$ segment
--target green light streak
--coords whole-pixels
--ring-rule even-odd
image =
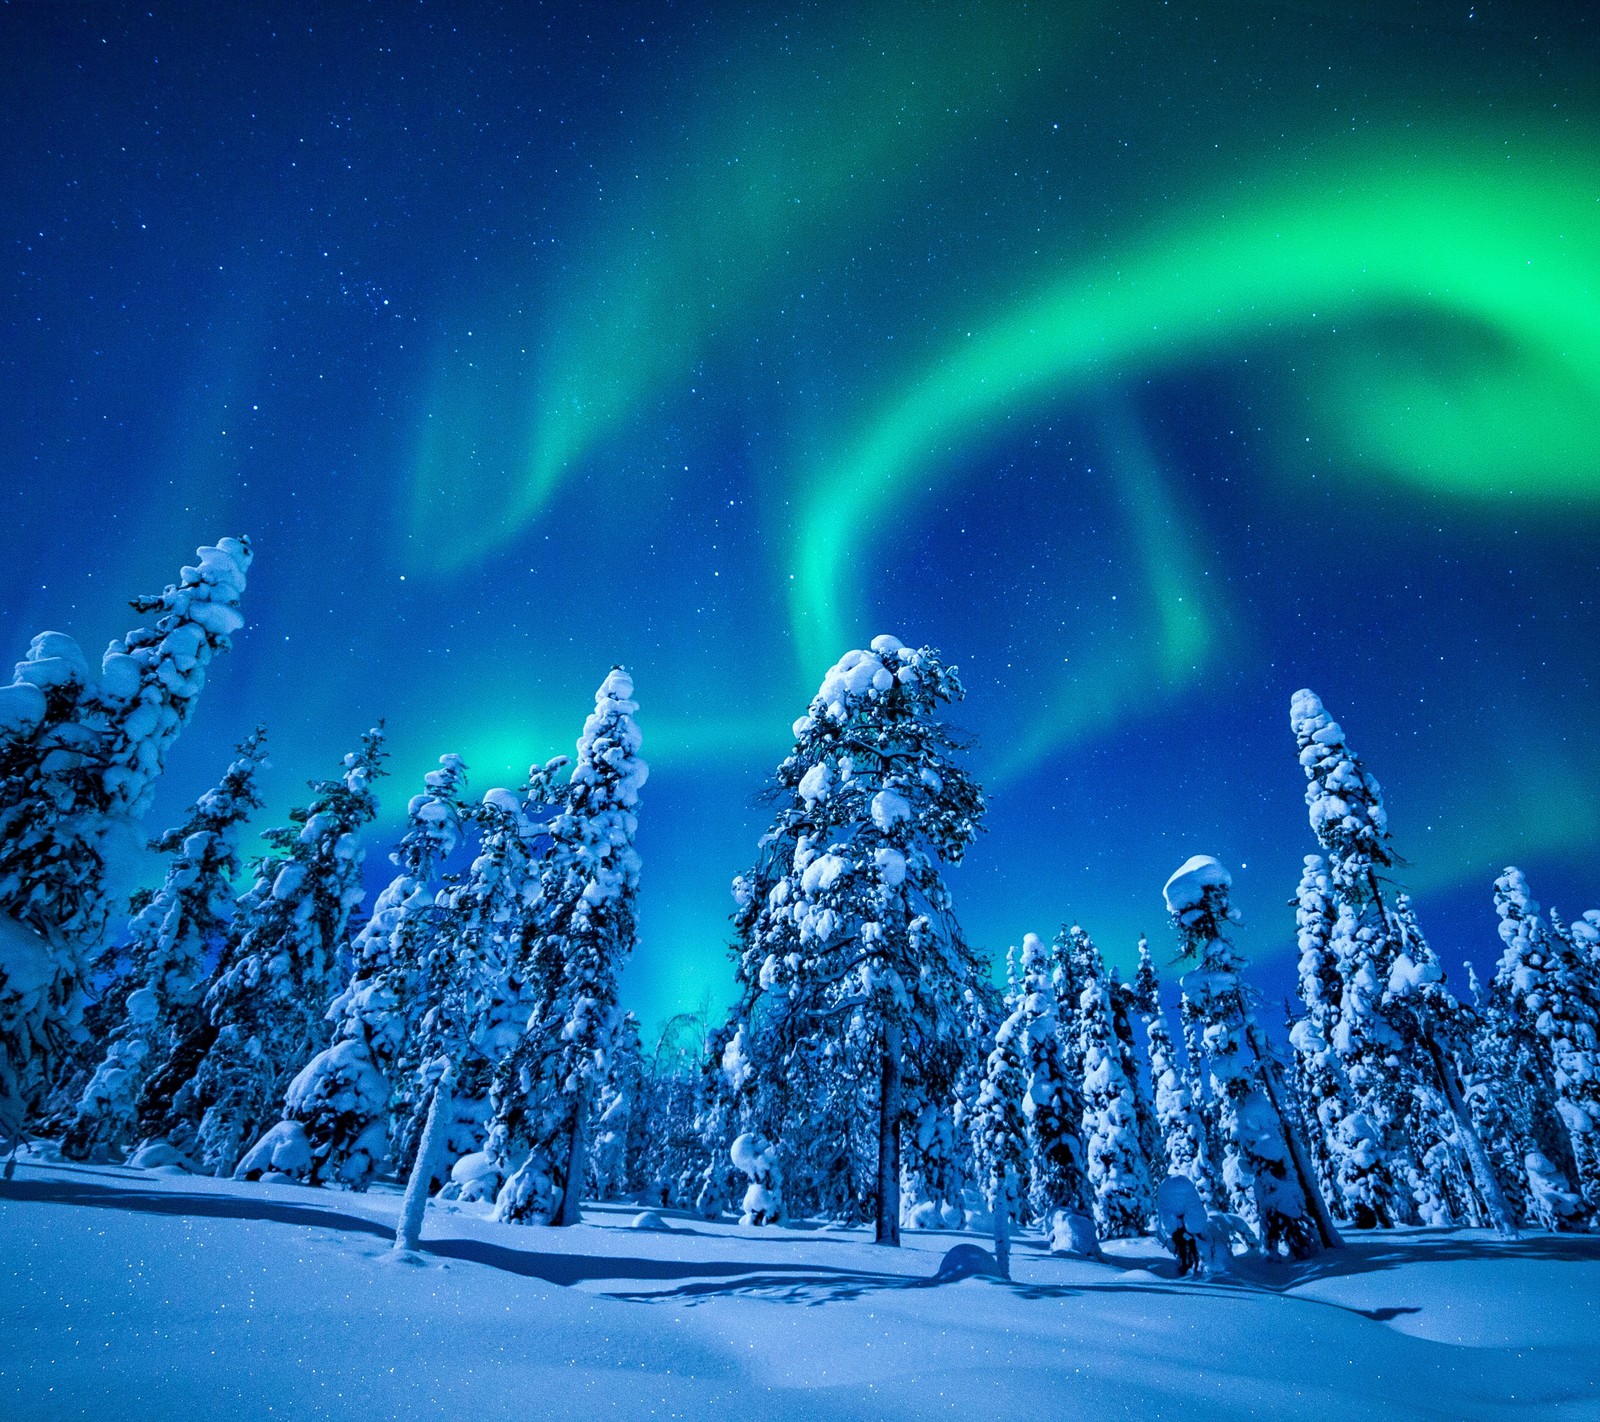
[[[847,570],[864,563],[861,548],[891,505],[898,510],[961,474],[960,452],[1006,415],[1049,400],[1110,388],[1143,376],[1310,328],[1341,332],[1359,319],[1418,310],[1493,336],[1506,355],[1446,389],[1427,388],[1401,370],[1376,378],[1370,367],[1350,366],[1312,400],[1337,436],[1375,470],[1463,496],[1495,497],[1510,491],[1506,461],[1516,463],[1516,493],[1547,498],[1600,496],[1600,427],[1587,417],[1600,395],[1600,217],[1592,162],[1514,170],[1505,159],[1458,161],[1442,149],[1424,162],[1375,160],[1301,184],[1252,205],[1148,237],[1122,254],[1087,262],[956,345],[873,412],[840,451],[821,462],[807,484],[790,606],[796,640],[807,667],[823,665],[847,639],[844,609],[854,593]],[[1551,423],[1529,418],[1530,386],[1546,392],[1531,413]],[[1359,329],[1347,332],[1355,352],[1367,349]]]
[[[584,459],[654,409],[667,389],[687,391],[710,348],[731,334],[748,340],[752,319],[802,299],[806,285],[863,241],[872,224],[894,220],[907,193],[951,142],[993,124],[1023,85],[1036,85],[1073,53],[1065,42],[1092,7],[1080,4],[1043,13],[1020,5],[972,11],[949,6],[882,3],[818,21],[827,27],[776,49],[765,26],[719,49],[716,65],[695,71],[677,103],[660,103],[650,150],[609,175],[600,192],[606,216],[590,234],[570,237],[571,267],[538,322],[501,322],[500,346],[518,348],[516,364],[531,367],[507,388],[494,359],[455,351],[441,370],[412,469],[409,528],[413,537],[433,534],[437,565],[443,573],[471,564],[527,526]],[[438,531],[433,510],[466,489],[481,497],[485,518]],[[728,74],[739,74],[738,99],[708,106],[699,92],[728,94]]]

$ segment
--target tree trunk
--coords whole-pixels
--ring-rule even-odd
[[[447,1136],[453,1104],[454,1064],[450,1063],[435,1087],[426,1120],[403,1199],[394,1248],[403,1251],[415,1250],[418,1246],[435,1160]]]
[[[1496,1233],[1503,1239],[1518,1239],[1520,1234],[1492,1164],[1471,1119],[1470,1112],[1462,1096],[1452,1066],[1431,1033],[1422,1032],[1445,1098],[1454,1117],[1471,1166],[1475,1185],[1491,1217]]]
[[[994,1235],[996,1264],[1000,1277],[1010,1280],[1010,1216],[1012,1201],[1012,1192],[1009,1179],[997,1194],[994,1211]]]
[[[898,1025],[886,1023],[883,1030],[880,1070],[880,1096],[876,1232],[875,1243],[894,1247],[900,1245],[899,1202],[900,1184],[899,1135],[902,1090],[901,1075],[901,1035]]]
[[[561,1226],[574,1225],[582,1222],[581,1199],[586,1164],[584,1142],[587,1111],[587,1092],[579,1089],[572,1130],[568,1145],[568,1155],[565,1179],[561,1197],[551,1224]]]
[[[1337,1230],[1316,1178],[1309,1152],[1301,1138],[1293,1116],[1286,1110],[1285,1093],[1276,1064],[1257,1024],[1251,1022],[1248,1039],[1261,1067],[1263,1086],[1282,1124],[1287,1148],[1323,1246],[1327,1248],[1341,1248],[1343,1241]]]

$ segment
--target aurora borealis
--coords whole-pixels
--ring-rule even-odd
[[[615,660],[634,670],[652,773],[641,820],[643,942],[624,990],[647,1020],[726,995],[727,880],[750,860],[765,812],[752,801],[826,666],[879,631],[940,646],[962,669],[992,830],[952,882],[968,934],[991,952],[1077,916],[1124,967],[1141,928],[1164,942],[1159,885],[1191,852],[1215,853],[1234,868],[1246,951],[1281,964],[1293,941],[1287,900],[1310,842],[1286,716],[1291,692],[1314,686],[1383,783],[1423,919],[1449,960],[1495,955],[1490,881],[1509,862],[1567,914],[1600,903],[1600,121],[1600,45],[1581,5],[1088,4],[155,6],[0,10],[7,191],[0,623],[9,657],[46,626],[95,646],[124,629],[126,596],[162,586],[197,543],[245,530],[256,543],[244,633],[175,753],[156,818],[189,800],[257,720],[270,728],[275,815],[381,716],[392,734],[391,819],[433,756],[459,750],[479,791],[572,746],[595,687]]]

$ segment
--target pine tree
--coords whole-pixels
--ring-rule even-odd
[[[1149,1086],[1145,1079],[1138,1055],[1132,1022],[1137,1008],[1137,997],[1133,987],[1122,982],[1116,967],[1110,966],[1107,993],[1122,1072],[1131,1090],[1137,1127],[1136,1140],[1148,1190],[1143,1206],[1146,1216],[1152,1215],[1155,1207],[1154,1192],[1162,1146]]]
[[[218,784],[195,801],[183,823],[152,842],[154,851],[174,856],[163,882],[135,916],[124,949],[128,981],[136,986],[126,994],[107,1046],[79,1100],[61,1147],[70,1158],[86,1159],[98,1148],[122,1152],[137,1139],[137,1107],[152,1067],[166,1060],[197,1020],[205,987],[208,954],[217,947],[227,922],[232,878],[239,873],[238,828],[262,805],[255,782],[264,761],[264,731],[259,729],[237,747],[237,756]]]
[[[1299,1090],[1305,1105],[1309,1141],[1324,1195],[1343,1218],[1348,1218],[1339,1173],[1341,1128],[1351,1109],[1343,1069],[1332,1043],[1341,1013],[1342,984],[1331,941],[1338,916],[1323,858],[1307,854],[1295,901],[1297,937],[1299,994],[1306,1011],[1290,1028],[1289,1037],[1295,1053]]]
[[[1045,949],[1037,935],[1027,934],[1022,944],[1020,994],[1016,1011],[1026,1086],[1023,1105],[1027,1126],[1027,1155],[1030,1165],[1026,1196],[1033,1219],[1042,1223],[1057,1249],[1092,1254],[1097,1246],[1094,1233],[1095,1200],[1090,1186],[1088,1157],[1080,1131],[1084,1110],[1079,1081],[1070,1075],[1060,1039],[1055,992]]]
[[[593,1142],[590,1176],[594,1199],[618,1200],[627,1198],[639,1189],[634,1175],[637,1159],[634,1149],[643,1107],[643,1068],[638,1019],[632,1012],[624,1013],[615,1032],[604,1075],[593,1104],[589,1137]]]
[[[878,1242],[899,1243],[900,1133],[919,1104],[950,1093],[966,1038],[965,992],[982,974],[957,925],[941,866],[958,863],[977,832],[984,804],[980,789],[954,758],[962,743],[941,720],[941,709],[964,694],[958,677],[931,648],[912,649],[887,636],[875,639],[870,650],[849,652],[828,672],[806,715],[795,724],[795,748],[779,768],[773,793],[781,807],[757,869],[744,878],[737,924],[741,939],[740,980],[758,1005],[772,1069],[784,1078],[812,1076],[825,1096],[860,1101],[854,1080],[847,1097],[836,1086],[854,1071],[876,1081],[876,1167],[872,1193]]]
[[[1237,915],[1228,902],[1232,876],[1214,858],[1196,855],[1168,880],[1163,895],[1180,939],[1182,956],[1198,960],[1183,980],[1199,1021],[1212,1082],[1220,1105],[1224,1139],[1224,1179],[1231,1197],[1243,1205],[1245,1217],[1257,1228],[1264,1252],[1304,1259],[1320,1248],[1319,1231],[1304,1189],[1293,1168],[1286,1124],[1269,1098],[1252,1030],[1254,1023],[1238,973],[1243,962],[1226,935]]]
[[[1028,1171],[1028,1125],[1023,1104],[1028,1088],[1023,1034],[1028,1007],[1021,1005],[1009,1015],[996,1032],[994,1048],[988,1056],[983,1080],[971,1123],[975,1151],[988,1206],[993,1215],[996,1259],[1002,1277],[1009,1278],[1010,1224],[1017,1216]]]
[[[1155,1107],[1163,1145],[1167,1173],[1183,1176],[1192,1181],[1203,1202],[1209,1206],[1218,1200],[1216,1176],[1207,1130],[1178,1065],[1175,1050],[1160,1006],[1159,981],[1147,940],[1141,937],[1139,944],[1139,968],[1134,987],[1145,1025],[1150,1068],[1155,1092]]]
[[[487,1151],[481,1180],[498,1188],[506,1165],[489,1122],[494,1076],[519,1039],[534,1004],[524,943],[538,890],[540,861],[548,852],[547,818],[562,799],[554,779],[568,764],[564,756],[532,768],[520,794],[495,786],[462,812],[461,819],[476,835],[476,853],[467,872],[436,895],[436,916],[417,975],[416,1026],[397,1066],[398,1105],[391,1146],[397,1160],[417,1154],[435,1085],[449,1069],[455,1082],[438,1172],[448,1172],[452,1163]]]
[[[1496,977],[1497,984],[1537,1035],[1551,1072],[1556,1109],[1569,1138],[1579,1192],[1591,1214],[1600,1212],[1600,1023],[1588,961],[1573,938],[1555,932],[1545,921],[1522,873],[1512,866],[1495,882],[1495,903],[1504,950]]]
[[[413,1025],[417,973],[438,916],[431,882],[458,843],[466,767],[458,755],[448,754],[425,777],[424,790],[409,802],[407,831],[389,860],[401,871],[378,896],[372,914],[352,943],[353,974],[327,1010],[327,1020],[334,1024],[331,1044],[315,1055],[290,1082],[285,1101],[285,1119],[302,1127],[310,1152],[309,1184],[337,1183],[362,1191],[387,1163],[395,1069]]]
[[[237,947],[206,995],[205,1013],[216,1034],[187,1089],[188,1110],[199,1116],[195,1148],[207,1172],[224,1175],[238,1168],[250,1177],[270,1168],[303,1174],[311,1163],[300,1147],[275,1136],[261,1165],[240,1156],[278,1118],[280,1102],[307,1042],[319,1034],[322,1018],[337,986],[347,918],[361,900],[362,853],[355,836],[377,813],[371,782],[382,773],[383,733],[377,727],[363,735],[360,750],[345,756],[340,777],[313,783],[311,801],[290,813],[291,824],[264,833],[269,849],[257,868],[255,883],[239,903]]]
[[[520,1116],[526,1136],[525,1152],[497,1198],[496,1217],[504,1221],[573,1224],[580,1220],[579,1200],[587,1169],[585,1130],[594,1093],[603,1073],[617,1016],[617,976],[635,946],[639,860],[634,846],[638,794],[649,772],[640,755],[632,677],[616,666],[602,683],[578,744],[578,755],[560,815],[551,824],[552,849],[545,863],[536,915],[534,959],[548,964],[545,990],[522,1038],[497,1079],[497,1121],[509,1113]]]
[[[1094,1191],[1096,1220],[1102,1239],[1135,1238],[1146,1230],[1152,1193],[1138,1143],[1138,1124],[1132,1088],[1124,1074],[1112,1020],[1109,995],[1099,974],[1088,977],[1079,998],[1080,1046],[1083,1064],[1083,1123],[1090,1183]]]
[[[96,674],[73,639],[50,631],[35,638],[9,686],[0,688],[0,1132],[15,1138],[42,1101],[75,1041],[82,1012],[85,977],[114,915],[124,907],[140,838],[136,830],[175,737],[191,716],[211,661],[243,624],[238,606],[251,556],[248,539],[227,539],[199,551],[199,560],[159,595],[134,599],[135,612],[158,615],[153,626],[138,628],[110,645]]]

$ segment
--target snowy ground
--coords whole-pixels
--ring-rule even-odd
[[[669,1231],[632,1229],[633,1209],[590,1207],[588,1224],[567,1230],[497,1226],[476,1207],[430,1206],[423,1255],[397,1259],[388,1246],[398,1198],[202,1180],[124,1168],[26,1164],[0,1192],[0,1418],[445,1418],[458,1422],[552,1418],[1221,1418],[1483,1418],[1600,1419],[1600,1238],[1533,1236],[1508,1246],[1474,1231],[1378,1233],[1300,1268],[1260,1265],[1228,1283],[1181,1283],[1156,1245],[1127,1244],[1106,1264],[1052,1259],[1025,1237],[1016,1248],[1013,1285],[978,1278],[932,1283],[941,1257],[962,1235],[911,1235],[901,1251],[877,1249],[858,1231],[749,1229],[669,1217]]]

